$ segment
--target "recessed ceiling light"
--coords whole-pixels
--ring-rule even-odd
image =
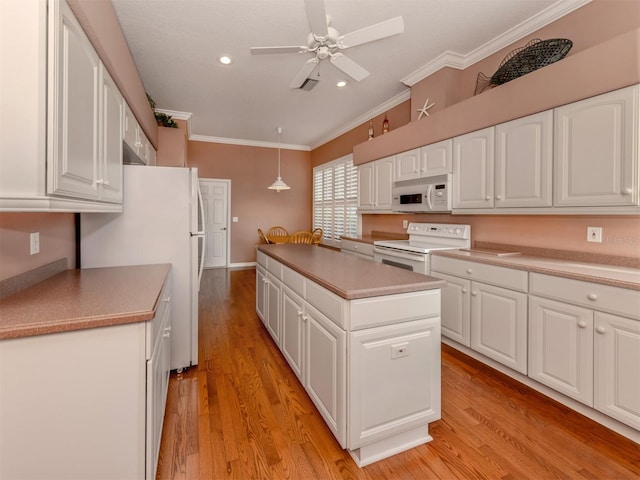
[[[339,80],[336,85],[338,88],[342,88],[346,86],[347,85],[347,81],[343,80]]]
[[[221,55],[218,59],[219,62],[224,65],[228,65],[232,63],[233,63],[233,59],[230,56],[226,55]]]

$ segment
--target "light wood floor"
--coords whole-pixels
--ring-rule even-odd
[[[359,470],[347,452],[341,450],[255,313],[255,269],[231,270],[205,270],[200,297],[199,365],[171,377],[158,472],[158,479],[511,479],[640,479],[640,446],[474,360],[443,345],[442,358],[442,420],[430,424],[431,442]]]

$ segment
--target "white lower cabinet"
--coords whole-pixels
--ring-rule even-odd
[[[157,463],[168,384],[171,328],[170,285],[168,280],[160,295],[155,317],[151,321],[0,340],[0,479],[155,479]]]
[[[527,272],[507,268],[436,256],[431,258],[431,276],[447,280],[448,284],[443,290],[443,300],[442,309],[443,325],[442,334],[498,362],[523,374],[527,374]]]
[[[285,265],[280,265],[272,258],[258,250],[256,277],[256,312],[274,338],[270,307],[276,297],[269,294],[269,287],[281,278],[278,346],[341,447],[346,448],[360,467],[429,441],[428,423],[440,418],[440,290],[433,290],[352,300],[342,298]],[[274,279],[271,272],[282,274]]]

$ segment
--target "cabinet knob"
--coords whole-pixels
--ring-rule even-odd
[[[597,333],[602,334],[606,333],[606,329],[605,328],[600,326],[601,327],[597,327],[596,330]]]
[[[467,293],[467,289],[466,288],[462,288],[462,293],[465,294]]]
[[[625,190],[624,188],[622,192],[623,194],[624,195],[631,195],[633,192],[634,191],[630,188],[625,188]]]
[[[98,185],[102,185],[104,182],[104,180],[102,179],[98,179],[94,182]]]
[[[474,271],[470,268],[469,267],[466,271],[467,274],[472,274],[473,272]]]
[[[297,313],[297,314],[299,317],[303,315],[303,313],[300,309]]]
[[[302,318],[303,321],[306,322],[308,321],[309,317],[307,315],[303,315]]]
[[[586,328],[587,326],[586,322],[582,321],[580,321],[577,323],[578,327],[582,328]]]
[[[471,294],[473,296],[477,296],[477,292],[476,291],[472,291]]]
[[[596,299],[598,298],[597,295],[594,293],[589,293],[588,295],[587,293],[587,298],[592,301],[598,300]]]
[[[103,185],[107,186],[109,185],[109,181],[107,180],[103,180]]]
[[[491,199],[490,196],[486,196],[485,199],[487,201],[489,201]]]
[[[495,198],[497,200],[501,200],[502,196],[501,198],[501,195],[496,195]]]

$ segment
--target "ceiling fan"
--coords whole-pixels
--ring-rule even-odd
[[[254,47],[250,49],[251,54],[312,53],[313,57],[306,62],[296,75],[290,85],[291,88],[300,88],[321,61],[328,58],[333,65],[355,80],[360,81],[368,76],[369,72],[357,63],[339,51],[342,50],[398,34],[404,32],[404,22],[401,16],[394,18],[342,35],[335,29],[330,26],[330,17],[325,14],[324,0],[305,0],[305,6],[311,31],[308,36],[307,46],[288,46]]]

